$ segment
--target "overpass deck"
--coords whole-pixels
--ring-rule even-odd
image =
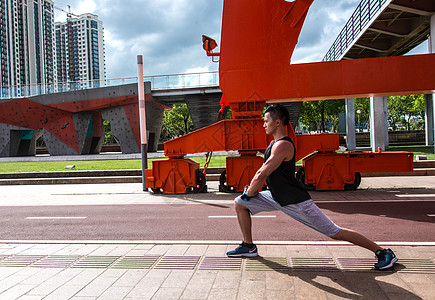
[[[405,54],[426,40],[427,40],[430,33],[430,17],[435,14],[435,1],[417,0],[418,1],[396,0],[362,0],[346,24],[325,56],[323,61],[332,61],[336,60],[392,56],[397,56]]]

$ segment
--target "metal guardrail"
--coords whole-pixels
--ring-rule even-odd
[[[152,91],[153,90],[182,89],[187,88],[194,88],[214,86],[219,86],[219,76],[218,71],[214,72],[191,73],[181,74],[167,75],[149,76],[145,76],[144,79],[145,83],[147,81],[151,82]]]
[[[17,86],[12,86],[0,87],[0,99],[6,99],[35,96],[47,94],[75,91],[97,88],[114,86],[137,83],[137,77],[129,77],[127,78],[120,78],[100,80],[84,81],[62,83],[44,84],[37,84]],[[162,90],[175,89],[194,88],[214,86],[219,86],[219,78],[217,70],[216,72],[207,72],[165,75],[149,76],[144,77],[144,82],[151,82],[152,90]]]
[[[391,2],[391,0],[362,0],[344,27],[323,59],[323,61],[334,61],[339,60],[348,47],[349,47],[360,33],[370,21],[380,10],[386,2]]]

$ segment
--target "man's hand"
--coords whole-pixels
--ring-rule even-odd
[[[248,185],[247,184],[244,188],[244,191],[241,197],[241,199],[245,201],[249,201],[250,199],[258,194],[258,192],[257,190],[255,194],[250,196],[249,194],[248,196],[248,191],[250,186]]]

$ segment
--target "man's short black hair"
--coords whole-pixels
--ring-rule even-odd
[[[289,124],[289,113],[287,109],[287,108],[280,104],[272,104],[267,107],[264,113],[269,113],[273,120],[280,119],[285,127],[287,125]]]

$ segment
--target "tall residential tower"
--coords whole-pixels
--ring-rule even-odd
[[[0,87],[37,84],[53,83],[55,79],[54,26],[54,8],[52,0],[0,0],[0,39],[1,43],[0,58]],[[18,90],[18,94],[13,96],[20,96]]]
[[[66,82],[101,80],[105,80],[105,57],[103,33],[103,22],[99,20],[97,16],[92,14],[83,14],[73,18],[70,13],[66,22],[55,22],[56,49],[57,82],[61,83]]]

